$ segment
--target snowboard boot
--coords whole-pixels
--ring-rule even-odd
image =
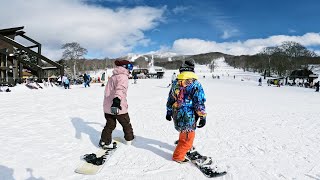
[[[194,147],[193,147],[187,152],[186,157],[187,155],[188,159],[193,160],[202,159],[207,157],[204,157],[200,154],[198,153]]]
[[[113,149],[117,148],[117,143],[115,142],[111,143],[107,145],[106,143],[101,140],[100,139],[99,146],[100,147],[105,150],[112,149]]]
[[[125,144],[130,146],[131,144],[132,146],[132,142],[133,140],[129,141],[126,141]]]
[[[189,160],[187,159],[185,159],[181,161],[175,160],[174,161],[178,163],[183,164],[187,162],[189,162]]]
[[[125,140],[125,144],[129,146],[133,144],[131,143],[134,143],[135,139],[135,135],[133,139],[129,141]]]

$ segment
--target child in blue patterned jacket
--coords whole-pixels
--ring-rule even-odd
[[[172,85],[167,102],[167,110],[166,119],[170,122],[173,118],[175,129],[180,132],[179,136],[179,140],[173,155],[172,159],[177,162],[181,163],[186,161],[185,158],[186,153],[192,148],[195,135],[195,131],[196,127],[201,128],[206,125],[206,117],[205,104],[204,104],[206,100],[204,91],[201,84],[198,80],[198,76],[194,72],[194,64],[190,61],[185,61],[183,65],[179,69],[180,73],[175,81],[173,81]],[[199,125],[196,125],[199,118],[200,118]]]

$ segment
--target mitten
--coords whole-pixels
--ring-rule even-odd
[[[199,125],[196,127],[200,128],[204,127],[206,123],[206,117],[200,117]]]
[[[170,121],[172,120],[172,111],[167,111],[166,118],[169,122]]]
[[[120,107],[121,101],[118,97],[115,97],[113,100],[113,104],[111,106],[111,113],[116,115],[119,114],[119,110],[123,110],[122,109],[121,105]]]

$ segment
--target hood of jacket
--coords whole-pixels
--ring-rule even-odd
[[[113,75],[116,75],[123,74],[127,76],[129,76],[129,71],[125,68],[121,66],[116,66],[118,67],[115,67],[113,71]]]
[[[178,80],[195,79],[198,79],[198,77],[195,73],[188,71],[183,71],[185,72],[181,72],[177,77]]]

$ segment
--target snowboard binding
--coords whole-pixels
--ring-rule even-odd
[[[113,142],[112,147],[104,148],[104,150],[106,150],[104,154],[104,155],[100,156],[102,157],[97,157],[97,155],[93,153],[89,154],[85,154],[83,157],[84,160],[88,163],[89,163],[99,166],[103,164],[104,164],[105,160],[107,156],[108,154],[109,156],[109,150],[112,150],[117,148],[117,143],[115,142]]]
[[[97,157],[96,154],[93,153],[89,154],[85,154],[83,158],[86,162],[96,165],[99,165],[97,166],[104,164],[106,157],[109,154],[107,150],[106,153],[100,157]]]
[[[210,178],[215,177],[222,176],[226,174],[227,172],[223,169],[219,168],[215,161],[213,161],[211,157],[201,155],[193,146],[187,153],[186,156],[197,168],[199,168],[202,173],[206,176]]]
[[[92,153],[90,154],[85,154],[83,157],[84,160],[89,163],[95,159],[97,158],[96,154]]]

